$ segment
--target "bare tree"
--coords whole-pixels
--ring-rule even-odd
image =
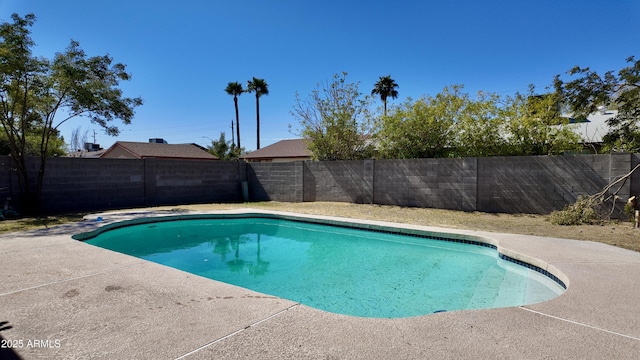
[[[85,150],[84,146],[87,141],[89,129],[88,129],[83,133],[81,133],[83,127],[77,127],[72,131],[70,143],[69,147],[70,147],[69,151],[73,157],[81,157]]]

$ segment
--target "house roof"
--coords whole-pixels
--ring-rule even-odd
[[[114,149],[119,148],[125,151],[135,158],[163,158],[186,159],[216,160],[218,158],[209,153],[199,146],[195,144],[174,144],[158,143],[130,142],[118,141],[105,151],[101,157],[109,157],[109,155]]]
[[[270,145],[252,152],[244,156],[245,159],[262,159],[285,158],[310,158],[311,154],[308,150],[308,146],[309,140],[303,139],[291,139],[287,140],[282,140]]]
[[[618,115],[618,110],[607,110],[605,111],[601,111],[588,115],[586,119],[582,120],[572,118],[571,116],[567,116],[570,120],[570,125],[573,127],[574,131],[582,137],[583,142],[588,143],[603,143],[603,136],[608,133],[609,127],[606,121]]]
[[[78,150],[71,152],[67,154],[67,157],[80,158],[97,158],[101,157],[104,152],[106,152],[106,149],[103,149],[96,151]]]

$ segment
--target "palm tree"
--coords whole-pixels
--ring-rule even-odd
[[[398,91],[396,90],[399,86],[389,75],[382,77],[374,84],[374,87],[371,93],[373,95],[378,94],[383,102],[384,106],[384,116],[388,115],[387,114],[387,97],[390,97],[394,99],[398,97]]]
[[[268,95],[269,93],[268,89],[268,85],[264,79],[260,79],[255,77],[254,76],[252,80],[248,81],[247,88],[247,92],[255,92],[256,100],[256,106],[257,128],[257,149],[260,149],[260,121],[259,102],[259,98],[263,95]]]
[[[239,121],[238,100],[238,96],[242,94],[244,91],[241,83],[237,82],[229,82],[225,90],[229,95],[233,95],[233,97],[235,108],[236,122],[237,144],[238,149],[241,147],[240,142],[240,130]]]

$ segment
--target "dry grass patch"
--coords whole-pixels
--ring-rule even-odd
[[[83,216],[82,214],[66,214],[68,215],[52,216],[33,218],[29,218],[9,219],[0,221],[0,233],[23,231],[48,227],[68,223],[80,221],[82,220]]]

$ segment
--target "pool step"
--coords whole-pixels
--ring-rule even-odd
[[[482,279],[478,283],[473,295],[469,301],[469,308],[475,308],[509,307],[521,305],[526,303],[527,278],[525,274],[520,273],[520,270],[515,270],[493,267],[484,272]],[[527,272],[523,267],[522,272]]]
[[[492,267],[485,271],[476,288],[468,304],[467,308],[492,308],[499,290],[496,284],[502,284],[504,273],[500,268]]]
[[[528,269],[522,268],[523,269],[512,270],[508,270],[505,272],[503,280],[499,289],[498,294],[493,306],[496,307],[506,307],[522,305],[526,303],[526,291],[528,279],[526,273]]]

